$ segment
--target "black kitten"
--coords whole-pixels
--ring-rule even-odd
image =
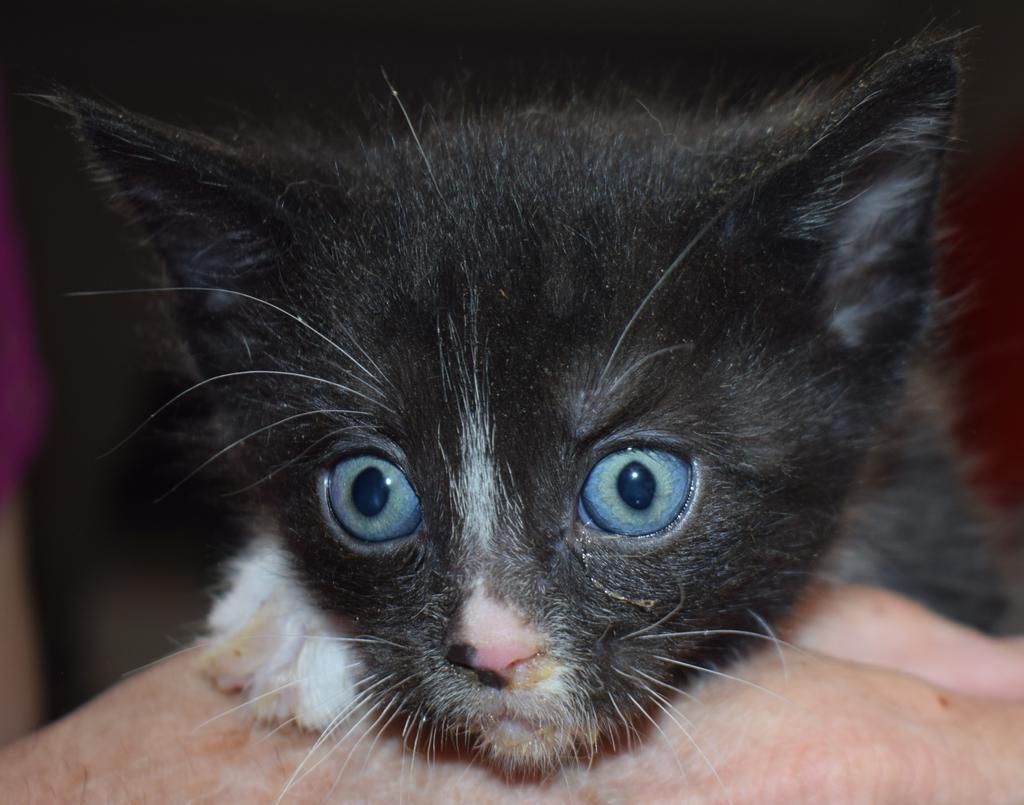
[[[162,256],[198,381],[217,401],[215,457],[224,457],[258,527],[213,615],[209,668],[222,686],[247,690],[259,715],[332,732],[366,717],[468,736],[503,766],[538,769],[593,750],[653,702],[647,680],[680,685],[688,674],[732,658],[759,624],[776,624],[816,576],[886,583],[974,623],[988,624],[999,606],[974,504],[960,477],[936,372],[935,220],[958,80],[954,45],[921,41],[883,58],[847,85],[816,86],[711,120],[619,102],[509,103],[500,112],[437,111],[423,130],[381,130],[369,143],[335,142],[324,132],[316,146],[246,131],[226,140],[196,135],[79,98],[62,97],[103,176]]]

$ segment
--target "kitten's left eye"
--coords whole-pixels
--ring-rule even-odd
[[[692,483],[692,465],[681,457],[661,450],[628,448],[606,456],[591,469],[580,496],[579,513],[584,523],[609,533],[630,536],[642,536],[652,534],[672,524],[689,502]]]
[[[328,493],[331,509],[338,522],[356,539],[369,542],[383,542],[411,535],[419,526],[421,519],[419,500],[412,486],[402,471],[392,463],[372,455],[361,455],[341,459],[331,471],[328,480]]]

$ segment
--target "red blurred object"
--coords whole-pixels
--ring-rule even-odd
[[[963,362],[961,397],[962,412],[961,435],[971,452],[979,458],[975,476],[983,493],[995,504],[1024,505],[1024,140],[1014,149],[984,166],[953,187],[945,218],[952,227],[951,252],[948,256],[946,277],[951,291],[964,294],[965,309],[954,330],[954,345]]]

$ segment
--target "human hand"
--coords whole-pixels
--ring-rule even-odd
[[[735,680],[710,675],[685,696],[674,696],[647,731],[641,748],[605,754],[588,769],[572,767],[543,781],[508,782],[482,764],[448,756],[428,761],[404,748],[399,736],[354,735],[311,755],[312,735],[250,726],[234,708],[239,703],[215,690],[197,671],[188,651],[131,678],[62,721],[0,753],[0,790],[17,802],[237,801],[272,802],[287,789],[286,801],[445,802],[728,802],[735,803],[868,802],[1018,802],[1024,780],[1024,649],[1018,641],[991,639],[950,623],[897,596],[867,587],[825,590],[811,600],[785,636],[805,650],[772,644],[727,671]]]

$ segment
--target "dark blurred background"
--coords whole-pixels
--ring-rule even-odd
[[[839,68],[935,24],[954,29],[974,28],[963,105],[962,149],[953,166],[948,218],[957,233],[945,276],[950,290],[966,291],[970,306],[955,335],[965,365],[963,438],[979,458],[975,475],[986,497],[1003,506],[1024,503],[1024,269],[1017,240],[1024,223],[1024,4],[1017,0],[894,2],[887,0],[660,2],[656,0],[474,3],[373,2],[184,0],[142,3],[102,2],[13,4],[0,13],[0,55],[16,206],[26,251],[41,346],[51,385],[50,432],[28,486],[30,530],[52,714],[62,713],[131,670],[174,649],[199,629],[217,563],[233,543],[231,528],[200,494],[201,477],[158,505],[153,503],[180,475],[180,464],[158,428],[149,428],[107,459],[96,459],[177,390],[146,337],[149,308],[136,297],[71,299],[68,290],[137,287],[151,259],[91,185],[61,116],[22,96],[61,83],[176,123],[198,126],[228,123],[243,111],[256,117],[319,105],[353,116],[366,98],[387,101],[381,66],[406,98],[413,99],[451,76],[542,76],[550,65],[569,65],[584,84],[611,72],[642,87],[669,83],[685,94],[719,74],[741,83],[767,84],[821,64]]]

